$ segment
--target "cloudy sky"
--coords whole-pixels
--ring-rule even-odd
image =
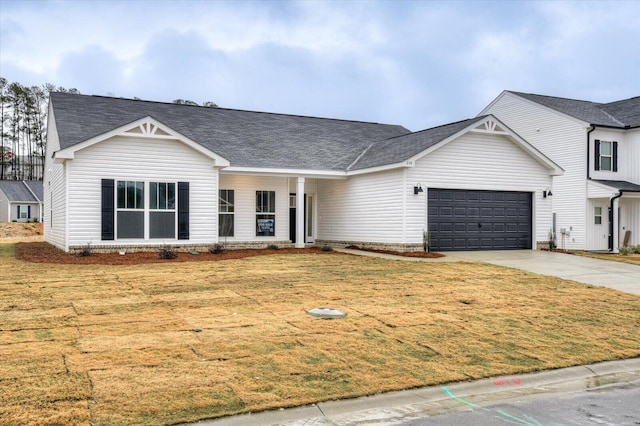
[[[0,0],[0,76],[29,86],[47,83],[80,89],[81,93],[166,101],[182,98],[198,102],[213,101],[222,107],[400,124],[413,131],[475,116],[504,89],[605,102],[640,95],[640,0],[616,1],[380,1],[153,1],[149,0],[75,1]]]

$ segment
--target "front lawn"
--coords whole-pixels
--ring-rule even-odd
[[[573,253],[582,256],[595,258],[605,260],[607,260],[640,265],[640,254],[632,253],[625,255],[617,253],[618,254],[610,253],[600,253],[592,252],[578,251]]]
[[[7,424],[171,424],[240,413],[456,381],[520,373],[614,359],[640,356],[640,297],[481,263],[432,263],[393,261],[334,253],[278,254],[215,262],[174,262],[124,266],[29,263],[16,260],[14,245],[0,243],[0,419]],[[348,313],[345,319],[326,320],[307,315],[306,309],[330,306]]]

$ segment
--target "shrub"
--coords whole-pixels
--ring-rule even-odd
[[[331,246],[328,246],[326,245],[322,247],[322,251],[327,252],[329,252],[333,250]]]
[[[159,258],[162,259],[174,259],[178,257],[178,253],[173,248],[168,246],[163,246],[159,251]]]
[[[555,250],[557,247],[556,233],[552,229],[550,230],[549,231],[548,237],[549,239],[549,249],[551,250]]]
[[[220,254],[224,252],[225,250],[224,246],[223,246],[219,244],[215,244],[214,246],[209,247],[209,252],[213,254]]]
[[[619,248],[619,253],[624,256],[626,256],[632,251],[631,248],[632,247],[624,246]]]
[[[92,253],[90,243],[86,243],[88,244],[82,249],[77,252],[76,255],[80,257],[87,257],[91,255]]]
[[[267,247],[267,249],[272,250],[278,250],[278,245],[274,244],[269,244]]]
[[[631,248],[633,253],[636,254],[640,254],[640,244],[630,247]]]

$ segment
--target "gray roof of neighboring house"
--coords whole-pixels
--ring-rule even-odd
[[[592,181],[602,184],[616,189],[620,191],[627,192],[640,192],[640,185],[629,182],[624,181],[602,180],[594,180]]]
[[[0,191],[2,191],[10,202],[40,203],[43,199],[43,185],[42,181],[0,181]]]
[[[487,116],[482,116],[474,118],[444,125],[420,131],[373,143],[367,150],[348,170],[355,170],[389,164],[399,163],[410,158],[439,143],[476,122],[482,121]]]
[[[597,103],[589,101],[578,100],[548,96],[510,91],[515,94],[529,100],[556,110],[594,125],[621,128],[629,127],[631,128],[640,127],[640,96],[624,100],[608,103]]]
[[[386,140],[411,132],[402,126],[342,120],[195,106],[63,93],[52,93],[50,97],[61,147],[66,148],[148,116],[153,118],[230,161],[231,166],[281,168],[294,168],[316,170],[346,170],[372,143]]]

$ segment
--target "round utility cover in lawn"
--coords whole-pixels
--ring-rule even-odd
[[[314,308],[307,311],[307,313],[311,315],[316,317],[328,319],[343,318],[346,316],[346,313],[336,309],[327,307],[321,307],[317,308]]]

